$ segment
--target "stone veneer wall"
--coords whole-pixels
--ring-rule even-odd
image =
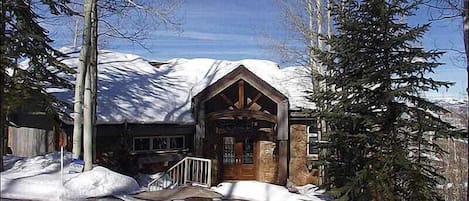
[[[293,183],[297,185],[314,184],[319,185],[319,171],[316,169],[311,170],[311,173],[308,169],[308,161],[313,160],[307,157],[307,146],[306,125],[298,124],[291,124],[290,127],[290,150],[289,173],[289,180]]]
[[[258,148],[258,157],[257,180],[260,181],[270,183],[278,183],[278,155],[276,149],[277,144],[275,142],[267,141],[263,141],[259,140],[257,144]]]

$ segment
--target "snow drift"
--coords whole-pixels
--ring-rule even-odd
[[[60,160],[60,153],[56,152],[42,156],[38,156],[30,158],[6,157],[5,167],[12,167],[0,174],[1,181],[0,192],[2,198],[37,200],[80,200],[92,197],[101,197],[113,195],[126,194],[138,191],[140,188],[136,181],[130,177],[113,172],[103,167],[98,166],[87,172],[82,173],[68,174],[71,157],[71,153],[66,153],[64,157],[64,181],[63,186],[61,181]]]

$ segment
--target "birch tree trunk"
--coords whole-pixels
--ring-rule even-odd
[[[464,40],[465,49],[466,61],[466,65],[467,75],[469,79],[469,37],[469,0],[463,0],[463,28],[464,36],[463,34]],[[469,83],[466,89],[466,91],[469,99]]]
[[[90,60],[91,72],[90,70],[91,76],[91,87],[92,101],[92,124],[93,128],[92,137],[92,155],[93,163],[96,159],[96,138],[97,130],[96,125],[97,115],[96,117],[97,111],[97,95],[98,73],[98,67],[97,69],[98,63],[97,59],[98,57],[98,46],[97,48],[98,40],[98,21],[97,4],[97,0],[93,0],[92,23],[91,36],[92,34],[91,45],[91,56]]]
[[[84,101],[83,110],[84,115],[83,126],[83,136],[84,160],[85,164],[84,171],[86,171],[91,170],[92,166],[92,134],[93,130],[92,121],[92,105],[91,82],[91,65],[87,65],[88,69],[86,74],[85,81]]]
[[[73,36],[73,48],[77,48],[78,43],[79,29],[78,30],[79,21],[78,17],[74,17],[75,22],[75,26]]]
[[[83,97],[84,91],[85,79],[87,72],[87,67],[89,63],[89,56],[90,54],[89,49],[91,37],[91,18],[92,0],[85,0],[84,5],[84,24],[82,45],[80,53],[80,64],[78,68],[78,72],[75,85],[74,121],[73,138],[73,148],[72,152],[73,154],[73,158],[79,158],[81,154],[82,141],[83,127]]]
[[[96,69],[97,65],[96,60],[97,59],[96,54],[97,36],[96,38],[95,32],[97,27],[96,8],[96,0],[91,0],[90,36],[90,46],[87,48],[90,53],[90,58],[87,66],[87,70],[85,83],[84,100],[84,126],[83,135],[84,157],[85,165],[84,170],[87,171],[92,169],[93,157],[93,146],[95,115],[95,102],[94,100],[96,96]]]

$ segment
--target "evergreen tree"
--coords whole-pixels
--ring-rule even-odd
[[[1,35],[2,45],[2,73],[5,77],[5,105],[9,111],[13,111],[21,106],[30,109],[37,108],[44,108],[48,111],[53,111],[52,102],[58,102],[55,98],[46,92],[46,87],[71,87],[71,83],[64,79],[63,76],[58,76],[59,73],[70,73],[74,72],[64,64],[57,60],[62,54],[49,45],[52,41],[47,35],[47,31],[37,22],[41,17],[33,11],[31,1],[21,0],[12,0],[8,1],[2,1],[2,23],[4,30]],[[59,14],[62,12],[70,13],[71,12],[65,5],[66,1],[45,1],[44,5],[48,6],[52,14]],[[28,61],[27,67],[19,65],[23,61]]]
[[[416,45],[429,26],[428,24],[412,27],[402,20],[416,10],[419,2],[403,0],[345,0],[333,6],[332,12],[335,20],[336,34],[326,39],[331,51],[316,50],[320,63],[329,71],[321,78],[327,87],[312,95],[312,99],[318,106],[317,116],[328,121],[328,137],[330,141],[325,159],[327,163],[327,184],[330,188],[330,193],[341,200],[441,200],[435,185],[443,178],[436,173],[436,169],[429,157],[443,152],[435,143],[436,138],[453,134],[453,128],[447,123],[442,121],[436,114],[445,110],[421,97],[423,92],[451,86],[448,82],[435,81],[427,76],[440,64],[436,61],[442,53],[435,51],[427,51]]]
[[[1,1],[1,5],[0,56],[1,62],[0,71],[1,77],[0,81],[2,93],[1,100],[1,137],[3,143],[3,134],[5,122],[4,119],[7,114],[18,109],[33,111],[56,112],[54,104],[63,104],[45,90],[48,87],[72,87],[69,82],[58,76],[59,72],[68,74],[73,72],[68,67],[56,59],[62,54],[49,45],[52,41],[47,35],[47,31],[37,22],[41,17],[33,11],[32,1],[26,0],[7,0]],[[63,13],[71,14],[73,13],[66,5],[67,1],[63,0],[54,0],[50,1],[41,1],[43,8],[47,7],[52,14],[57,15]],[[28,67],[20,66],[21,61],[28,61]]]

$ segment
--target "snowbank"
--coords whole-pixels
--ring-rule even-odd
[[[30,158],[20,158],[11,166],[12,160],[7,160],[4,164],[11,167],[11,168],[1,173],[0,178],[0,193],[2,198],[37,200],[80,200],[91,197],[100,197],[114,195],[131,193],[139,190],[139,186],[134,179],[111,171],[103,167],[96,166],[90,171],[82,173],[68,174],[69,166],[71,159],[71,153],[66,153],[64,163],[64,185],[61,184],[60,163],[60,153],[55,152],[42,156],[38,156]],[[4,157],[12,159],[16,157]]]
[[[323,193],[318,192],[316,187],[313,185],[309,185],[299,188],[301,194],[297,194],[289,192],[285,187],[280,186],[256,181],[240,181],[231,183],[225,182],[221,183],[216,187],[212,187],[212,191],[213,190],[221,194],[226,198],[231,199],[240,199],[254,201],[298,201],[305,200],[318,201],[322,201],[326,200],[322,194]]]

